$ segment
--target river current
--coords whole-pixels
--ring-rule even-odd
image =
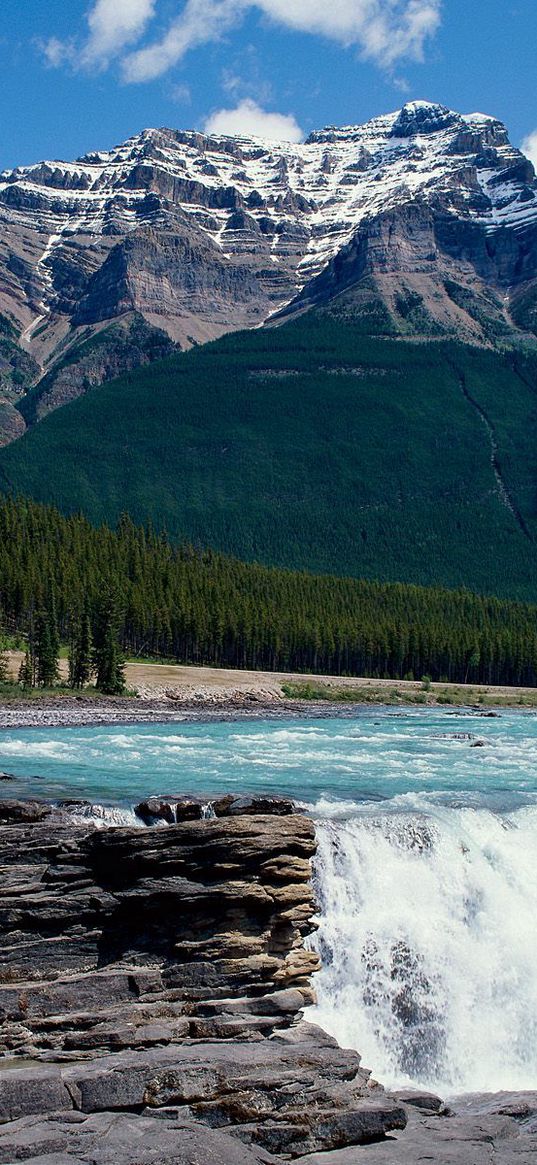
[[[134,822],[133,804],[150,793],[276,792],[291,795],[314,815],[319,845],[315,866],[319,928],[312,941],[322,954],[323,969],[317,978],[318,1005],[310,1015],[346,1045],[357,1048],[382,1083],[428,1086],[446,1094],[465,1091],[537,1088],[537,714],[509,711],[492,718],[476,712],[435,709],[398,710],[373,708],[344,719],[297,719],[83,728],[6,730],[0,733],[0,768],[18,778],[3,787],[3,795],[86,799],[94,806],[80,811],[106,823]]]

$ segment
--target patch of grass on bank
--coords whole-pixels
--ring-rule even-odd
[[[335,703],[405,703],[426,704],[428,700],[425,692],[399,689],[394,680],[394,687],[376,687],[372,685],[354,686],[340,686],[329,684],[319,684],[308,682],[290,682],[282,685],[282,691],[287,698],[305,701],[327,701]]]
[[[461,686],[452,688],[436,686],[426,687],[400,688],[394,680],[394,686],[359,685],[355,686],[306,682],[289,682],[282,685],[282,691],[286,698],[304,701],[324,701],[341,704],[350,703],[445,706],[469,706],[485,708],[502,707],[518,707],[537,708],[537,691],[513,688],[512,692],[499,692]]]
[[[109,698],[93,686],[90,686],[80,690],[61,685],[45,688],[41,687],[23,689],[19,683],[13,682],[0,682],[0,703],[5,703],[11,701],[27,701],[38,702],[44,700],[82,697],[103,701]],[[136,691],[126,688],[122,694],[122,698],[138,699],[138,695]]]
[[[3,702],[11,700],[37,700],[52,697],[60,697],[68,695],[73,696],[74,694],[73,690],[69,688],[61,686],[56,686],[52,688],[41,688],[23,689],[19,683],[4,682],[0,684],[0,700]],[[90,694],[84,690],[83,695]]]

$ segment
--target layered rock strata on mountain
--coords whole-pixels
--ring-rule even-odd
[[[255,327],[316,305],[332,305],[373,333],[430,337],[448,334],[473,343],[514,342],[537,332],[537,187],[532,163],[510,144],[505,127],[497,119],[480,114],[462,115],[434,103],[414,102],[362,125],[323,129],[299,144],[148,128],[113,150],[88,154],[74,162],[44,162],[0,174],[0,332],[9,332],[9,350],[1,379],[0,416],[6,441],[20,434],[22,413],[29,423],[123,369],[156,357],[166,342],[185,348],[235,329]],[[31,400],[17,410],[32,385]]]
[[[311,977],[319,958],[303,944],[315,925],[310,863],[315,847],[313,823],[282,799],[226,797],[208,807],[196,798],[152,798],[138,808],[139,827],[98,829],[83,819],[85,805],[72,803],[57,810],[39,803],[4,802],[0,833],[2,965],[1,969],[0,1162],[23,1160],[62,1165],[72,1161],[186,1163],[212,1160],[227,1165],[276,1160],[373,1141],[406,1124],[405,1109],[371,1081],[356,1052],[341,1050],[333,1039],[303,1019],[303,1007],[313,1000]]]

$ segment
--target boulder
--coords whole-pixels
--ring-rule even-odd
[[[51,806],[43,802],[34,801],[0,800],[0,822],[17,823],[28,823],[41,821],[52,814]]]
[[[151,825],[160,820],[168,824],[174,824],[181,821],[194,820],[200,820],[203,816],[203,802],[199,799],[168,796],[153,796],[135,806],[135,813],[146,825]]]
[[[411,1089],[396,1090],[395,1096],[397,1100],[405,1105],[409,1105],[422,1111],[432,1113],[446,1113],[447,1109],[443,1100],[439,1097],[432,1093]]]

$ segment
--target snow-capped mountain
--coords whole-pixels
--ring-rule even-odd
[[[259,326],[316,303],[357,315],[374,329],[429,337],[447,333],[479,344],[537,329],[533,282],[537,275],[537,184],[531,163],[510,144],[505,126],[483,114],[461,115],[436,104],[414,102],[364,125],[323,129],[298,145],[247,138],[208,137],[199,133],[148,129],[111,151],[88,154],[72,163],[46,162],[0,174],[0,363],[0,424],[11,439],[30,421],[115,373],[168,352],[174,344],[189,346],[239,328]],[[16,409],[32,382],[39,387]]]

